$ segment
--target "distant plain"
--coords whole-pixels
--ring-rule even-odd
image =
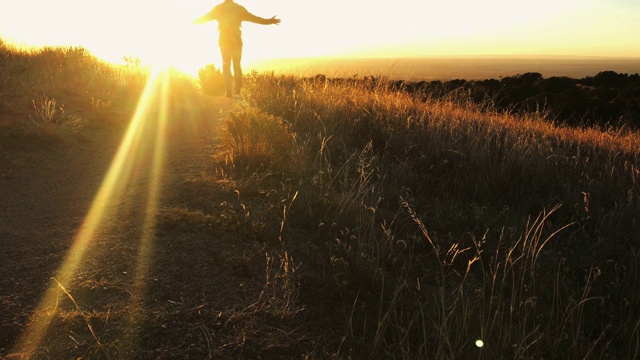
[[[316,58],[276,59],[250,64],[258,71],[272,71],[278,74],[290,74],[306,77],[314,76],[320,74],[330,77],[341,77],[364,76],[387,77],[394,80],[421,81],[462,79],[473,80],[493,79],[531,72],[541,73],[545,78],[556,76],[564,76],[572,78],[583,78],[587,76],[593,76],[602,71],[612,71],[631,74],[640,73],[640,58],[613,58],[543,57],[539,58],[523,57],[466,57],[462,58],[380,58],[374,59]]]

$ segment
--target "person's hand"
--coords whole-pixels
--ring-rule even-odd
[[[274,15],[273,17],[269,19],[271,24],[275,24],[276,25],[280,24],[281,20],[276,18]]]

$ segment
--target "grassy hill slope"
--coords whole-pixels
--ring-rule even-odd
[[[243,99],[227,100],[200,95],[198,86],[177,73],[167,77],[166,87],[144,88],[154,75],[135,67],[115,67],[102,63],[82,49],[45,49],[24,53],[0,44],[0,148],[3,152],[2,199],[13,199],[0,219],[2,257],[0,288],[0,356],[11,357],[163,358],[440,358],[635,358],[640,350],[640,297],[638,286],[640,187],[640,136],[636,133],[557,127],[536,114],[517,117],[486,111],[470,103],[420,99],[392,90],[382,81],[307,79],[250,74]],[[136,123],[140,118],[140,141],[121,157],[131,178],[116,189],[126,196],[113,199],[114,216],[95,237],[74,274],[61,278],[60,268],[76,250],[74,239],[86,229],[85,217],[111,166]],[[23,339],[27,328],[45,328],[40,337]],[[153,111],[140,110],[139,98],[160,107]],[[156,169],[157,149],[165,149],[166,157]],[[143,197],[157,185],[162,184],[156,198]],[[34,201],[46,194],[54,206]],[[34,202],[34,207],[21,206],[21,198]],[[54,301],[38,305],[46,295]]]
[[[637,133],[556,127],[539,115],[516,117],[484,111],[472,104],[438,100],[423,101],[392,90],[378,81],[299,79],[255,75],[249,91],[249,102],[256,108],[232,116],[227,124],[229,156],[233,159],[230,172],[246,181],[247,187],[290,196],[287,219],[291,232],[284,241],[307,269],[299,290],[313,303],[335,312],[345,324],[345,342],[356,353],[376,357],[409,357],[464,358],[485,353],[488,357],[521,358],[553,357],[572,358],[616,356],[633,357],[638,349],[637,237],[640,211],[638,158],[640,139]],[[480,352],[474,340],[483,339],[485,346]]]

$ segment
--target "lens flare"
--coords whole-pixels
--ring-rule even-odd
[[[165,160],[166,129],[168,114],[168,88],[169,76],[168,72],[155,71],[151,76],[138,103],[135,113],[107,173],[75,238],[64,260],[58,269],[55,276],[32,315],[29,323],[14,347],[14,352],[29,358],[39,346],[47,333],[49,325],[59,302],[64,295],[60,288],[68,288],[82,261],[89,246],[112,219],[123,200],[127,186],[131,181],[135,169],[146,165],[142,149],[151,146],[152,155],[145,216],[137,259],[134,289],[131,301],[133,310],[140,307],[136,305],[143,295],[146,277],[149,267],[156,213],[159,205],[159,197],[161,186],[161,177]],[[157,104],[160,109],[154,109]]]

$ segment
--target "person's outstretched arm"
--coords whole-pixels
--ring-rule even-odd
[[[254,15],[248,12],[244,20],[247,21],[259,24],[266,25],[271,25],[275,24],[276,25],[280,24],[281,20],[276,18],[274,15],[272,18],[264,18]]]
[[[208,13],[198,18],[193,21],[193,24],[202,24],[216,19],[217,15],[216,9],[214,8]]]

